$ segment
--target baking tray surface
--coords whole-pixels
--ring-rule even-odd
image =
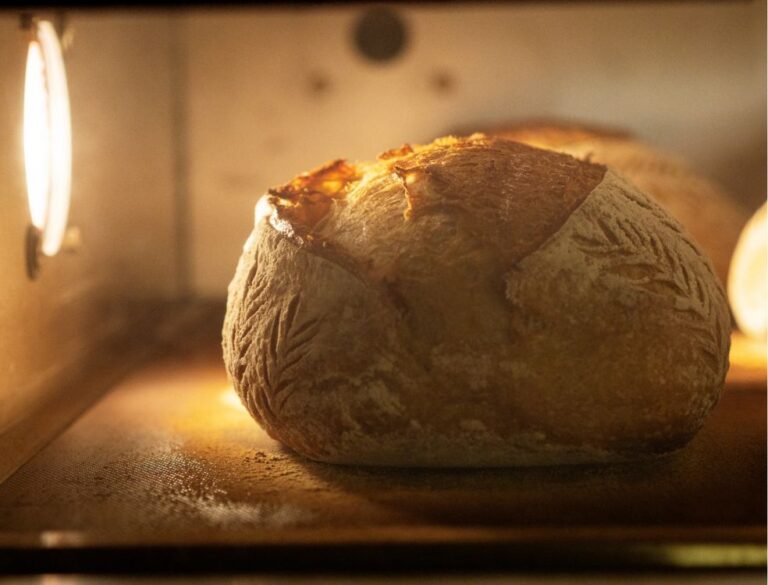
[[[0,568],[47,560],[56,567],[81,566],[88,559],[112,569],[140,561],[156,569],[175,563],[219,565],[228,557],[232,570],[257,563],[305,563],[372,566],[410,558],[404,566],[461,566],[508,563],[546,566],[587,564],[594,566],[756,567],[765,564],[766,472],[765,381],[728,387],[704,428],[688,447],[673,455],[643,463],[553,468],[408,470],[334,466],[308,461],[281,447],[262,431],[239,404],[227,380],[221,360],[217,337],[213,333],[158,359],[132,374],[0,487]]]

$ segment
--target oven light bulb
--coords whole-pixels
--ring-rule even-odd
[[[27,55],[24,96],[24,156],[30,218],[33,225],[41,233],[41,251],[48,256],[53,256],[60,250],[66,230],[70,203],[71,173],[71,131],[70,108],[66,76],[61,47],[56,31],[51,23],[43,20],[34,23],[34,37],[30,42]]]
[[[27,57],[24,102],[24,153],[29,207],[32,224],[41,231],[44,227],[47,210],[50,177],[50,127],[47,104],[48,100],[42,51],[37,41],[31,41]]]

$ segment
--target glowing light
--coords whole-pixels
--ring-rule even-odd
[[[729,358],[732,368],[736,366],[748,370],[755,370],[761,372],[761,379],[765,382],[765,370],[768,363],[768,350],[765,341],[748,337],[737,331],[731,335],[731,344]]]
[[[33,225],[42,231],[41,246],[44,255],[53,256],[59,251],[65,234],[70,204],[71,174],[71,131],[70,108],[66,76],[60,42],[53,26],[48,20],[35,23],[34,38],[29,44],[25,80],[24,115],[24,154],[30,216]]]
[[[736,322],[742,332],[753,338],[764,340],[768,337],[768,229],[765,203],[750,220],[742,231],[731,262],[728,280],[728,294]]]
[[[32,41],[29,47],[26,68],[24,103],[24,150],[29,209],[32,223],[37,229],[43,230],[47,213],[50,184],[50,128],[45,70],[41,48],[37,41]]]
[[[255,209],[255,224],[257,225],[272,215],[274,211],[274,208],[272,204],[269,196],[264,195],[258,199]]]
[[[239,397],[235,391],[233,387],[228,387],[225,391],[221,393],[220,398],[221,402],[232,408],[242,412],[248,413],[245,407],[242,403]]]

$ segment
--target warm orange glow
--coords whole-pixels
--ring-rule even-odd
[[[232,408],[242,412],[248,413],[245,407],[242,403],[239,397],[235,391],[233,387],[228,387],[225,391],[221,393],[220,398],[221,402]]]
[[[35,26],[35,38],[29,44],[25,85],[24,114],[24,153],[30,215],[32,224],[42,231],[41,247],[44,254],[51,256],[59,251],[65,234],[70,202],[71,174],[71,132],[70,109],[66,75],[61,48],[55,29],[49,21],[38,21]]]
[[[743,229],[733,256],[729,273],[728,286],[728,294],[736,322],[742,332],[755,339],[765,342],[768,332],[768,229],[765,203]]]
[[[734,366],[748,370],[755,370],[763,372],[763,379],[768,360],[768,348],[765,341],[748,337],[739,332],[733,332],[731,339],[731,346],[729,358],[732,367]]]

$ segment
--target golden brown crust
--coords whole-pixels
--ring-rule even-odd
[[[557,120],[532,120],[502,126],[489,130],[489,134],[572,155],[577,158],[603,164],[618,171],[659,203],[689,231],[711,259],[722,282],[726,281],[730,262],[741,227],[747,219],[746,211],[716,185],[694,172],[682,161],[670,155],[653,149],[632,137],[630,133],[616,129]]]
[[[341,158],[329,162],[311,171],[301,174],[288,183],[268,190],[269,202],[276,210],[279,217],[289,222],[297,234],[303,234],[308,232],[327,215],[333,200],[343,198],[350,183],[358,178],[358,170]]]
[[[466,229],[495,249],[504,262],[515,262],[537,248],[566,221],[569,216],[602,180],[606,170],[604,166],[502,139],[476,134],[466,139],[442,138],[428,145],[406,145],[381,153],[377,162],[352,165],[343,160],[336,160],[301,175],[285,185],[269,190],[270,204],[275,207],[277,217],[290,223],[294,233],[317,239],[316,227],[328,214],[334,201],[341,203],[359,180],[389,172],[395,173],[402,182],[407,205],[404,216],[409,220],[440,209],[452,209]],[[325,238],[324,247],[332,246],[332,240]]]
[[[465,221],[465,229],[496,249],[505,262],[513,263],[537,248],[564,223],[573,211],[603,179],[605,167],[509,141],[477,135],[470,139],[444,143],[420,149],[395,161],[391,166],[403,181],[408,203],[406,218],[411,218],[440,209],[450,208]]]
[[[694,434],[718,398],[727,367],[729,318],[722,293],[706,260],[677,222],[625,180],[600,166],[501,140],[478,136],[392,150],[376,162],[355,164],[353,174],[332,165],[281,191],[281,201],[259,214],[230,288],[223,339],[226,364],[234,385],[253,415],[271,435],[305,456],[328,462],[378,465],[473,466],[526,465],[612,461],[648,456],[681,446]],[[327,207],[322,218],[300,209],[306,192],[320,193]],[[323,189],[325,172],[332,177],[329,193]],[[338,169],[350,180],[336,181]]]

